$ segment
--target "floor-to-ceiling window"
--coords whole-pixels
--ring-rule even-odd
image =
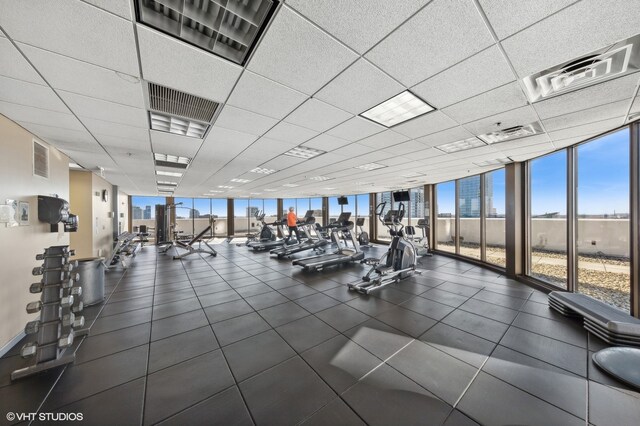
[[[174,229],[173,231],[178,238],[188,238],[194,235],[194,228],[193,217],[195,213],[192,198],[174,198],[175,206],[175,216]]]
[[[250,214],[249,200],[244,198],[240,198],[238,199],[234,199],[234,234],[237,236],[246,236],[249,232],[249,220]]]
[[[369,194],[359,194],[355,196],[355,200],[356,208],[354,213],[355,217],[354,224],[358,218],[364,219],[362,229],[357,229],[356,231],[358,235],[362,232],[369,233],[370,213]]]
[[[481,228],[480,223],[481,217],[480,174],[457,180],[458,188],[458,203],[459,225],[458,236],[460,243],[459,254],[477,259],[481,259]]]
[[[577,221],[576,244],[578,259],[577,291],[584,293],[628,311],[630,307],[630,253],[629,230],[629,131],[627,128],[580,145],[576,148],[577,192]]]
[[[276,222],[277,218],[277,199],[264,199],[264,209],[265,219],[264,217],[265,222],[272,224],[272,223]]]
[[[376,193],[376,207],[382,203],[384,203],[384,207],[382,211],[382,218],[389,210],[393,209],[392,194],[391,192],[385,192],[381,193]],[[376,239],[382,241],[390,241],[391,239],[388,228],[377,217],[373,219],[378,220],[377,225],[377,232]]]
[[[214,220],[213,235],[218,237],[222,237],[227,236],[227,207],[228,209],[227,199],[211,199],[211,213]]]
[[[297,216],[298,213],[296,211],[297,201],[295,198],[284,198],[283,201],[282,210],[283,208],[282,216],[285,217],[288,213],[290,207],[294,207],[294,213],[295,211]]]
[[[531,276],[548,282],[554,285],[565,288],[567,280],[567,219],[566,215],[567,201],[567,154],[565,150],[535,159],[530,162],[529,191],[530,191],[529,232],[530,245],[529,272]]]
[[[484,192],[485,203],[484,205],[486,221],[485,225],[486,262],[504,267],[506,266],[505,239],[506,222],[505,221],[505,169],[503,168],[485,174],[484,183],[485,187]]]
[[[194,234],[198,235],[208,227],[211,223],[211,199],[207,198],[194,198],[193,201],[193,215],[192,213]],[[204,235],[209,237],[213,236],[213,229],[211,229]]]
[[[455,253],[455,239],[456,235],[455,216],[455,207],[456,203],[455,196],[455,181],[450,181],[437,184],[436,187],[436,248],[443,251]]]
[[[167,200],[163,197],[133,196],[131,197],[132,209],[132,228],[134,232],[138,232],[141,225],[146,226],[149,234],[150,234],[149,239],[153,241],[155,240],[155,205],[165,205]]]
[[[316,223],[322,224],[323,222],[323,210],[322,212],[323,204],[323,198],[319,197],[320,198],[311,198],[310,201],[310,209],[314,210],[314,216],[316,220]]]

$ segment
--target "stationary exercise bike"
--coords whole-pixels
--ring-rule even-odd
[[[430,248],[428,235],[429,231],[428,219],[419,219],[416,226],[409,226],[405,227],[405,233],[407,237],[411,242],[415,243],[416,249],[416,255],[421,257],[424,256],[432,256],[432,253],[430,252]],[[415,228],[421,229],[421,237],[416,233]]]
[[[388,250],[380,259],[372,258],[365,259],[361,262],[372,266],[371,270],[363,277],[362,281],[348,284],[349,290],[356,290],[364,294],[368,294],[389,284],[396,283],[405,278],[414,274],[422,274],[416,270],[417,260],[416,251],[411,241],[405,238],[404,227],[401,222],[405,213],[405,204],[400,203],[398,210],[390,210],[384,215],[385,201],[376,206],[376,214],[381,222],[389,228],[389,233],[393,237]]]

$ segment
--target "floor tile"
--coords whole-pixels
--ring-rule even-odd
[[[445,317],[455,309],[451,306],[421,297],[417,296],[401,304],[401,306],[428,317],[438,321]]]
[[[471,297],[477,293],[481,290],[482,286],[476,287],[472,287],[461,284],[459,284],[452,282],[446,282],[436,287],[440,290],[448,291],[448,292],[467,297]]]
[[[582,326],[581,321],[575,320],[569,320],[560,322],[525,313],[520,313],[513,323],[514,326],[568,343],[585,348],[587,347],[587,332]]]
[[[246,298],[247,297],[253,296],[273,291],[273,289],[266,284],[262,283],[254,284],[248,286],[242,287],[236,289],[237,293]]]
[[[167,338],[156,341],[150,344],[149,363],[148,369],[149,374],[159,370],[195,357],[218,348],[219,346],[209,325],[203,327],[172,336]]]
[[[181,300],[164,304],[158,305],[153,306],[153,320],[157,320],[184,313],[195,310],[202,309],[200,302],[197,297],[193,297],[193,298]]]
[[[151,340],[154,341],[187,331],[202,327],[208,324],[208,321],[202,309],[158,320],[152,322],[152,331]]]
[[[330,425],[353,426],[364,426],[365,424],[354,411],[349,408],[341,399],[337,398],[322,408],[301,424],[307,426],[323,426]]]
[[[225,303],[236,300],[241,299],[241,297],[235,290],[231,289],[232,290],[227,290],[210,294],[204,295],[199,297],[201,303],[203,307],[207,307],[220,304]]]
[[[350,291],[346,285],[342,285],[338,284],[338,286],[323,291],[324,294],[342,302],[346,302],[360,297],[360,294],[354,291]],[[320,290],[319,288],[309,285],[316,289]]]
[[[595,425],[630,425],[637,424],[640,417],[640,394],[635,393],[635,397],[627,393],[619,391],[611,387],[602,385],[594,382],[589,382],[589,421]]]
[[[409,310],[402,307],[396,307],[384,312],[375,318],[413,337],[418,337],[436,324],[436,321],[432,319]]]
[[[259,295],[245,298],[246,302],[250,304],[255,310],[259,310],[287,302],[290,300],[288,299],[276,291],[266,293]]]
[[[442,323],[439,323],[424,334],[420,336],[420,340],[430,344],[438,349],[451,355],[461,360],[479,368],[491,353],[496,346],[496,343],[489,341]]]
[[[212,327],[220,345],[223,346],[236,342],[251,336],[258,334],[271,328],[267,322],[255,312],[212,324]]]
[[[191,407],[158,424],[164,426],[181,426],[185,425],[196,426],[200,425],[204,426],[215,425],[225,426],[229,425],[238,426],[252,426],[253,423],[239,391],[237,387],[234,386]]]
[[[154,295],[154,305],[157,305],[190,298],[197,296],[192,288],[187,288],[185,289],[179,290],[166,293],[158,294]]]
[[[316,293],[311,295],[300,298],[294,301],[299,305],[309,312],[314,313],[324,310],[342,303],[334,299],[321,293]]]
[[[140,324],[151,321],[152,308],[144,308],[137,310],[123,313],[106,317],[98,317],[90,329],[90,335],[92,336]]]
[[[443,319],[442,322],[446,324],[488,340],[498,343],[506,331],[509,327],[507,324],[467,312],[460,310],[456,310]]]
[[[413,339],[404,333],[374,319],[371,319],[345,332],[344,334],[358,344],[379,358],[385,360],[412,341]]]
[[[260,276],[258,277],[270,287],[275,290],[278,290],[297,285],[301,284],[300,282],[293,279],[289,277],[286,277],[281,274],[276,274],[279,276],[275,279],[269,280],[265,279],[265,276]]]
[[[234,301],[216,305],[205,308],[204,311],[208,319],[211,324],[253,312],[254,312],[253,308],[248,303],[243,300],[236,300]]]
[[[144,421],[145,425],[153,424],[170,416],[227,388],[234,384],[233,378],[226,363],[221,350],[216,350],[149,375],[148,379],[145,404]]]
[[[367,424],[375,426],[402,425],[431,425],[442,424],[451,410],[450,406],[437,398],[432,394],[390,367],[384,365],[374,371],[363,380],[345,392],[343,397],[349,405]]]
[[[27,413],[36,412],[41,403],[49,393],[58,379],[61,375],[64,367],[59,367],[42,373],[17,380],[10,385],[0,387],[0,409],[3,413],[0,418],[4,423],[6,413],[10,412],[19,413]]]
[[[140,297],[122,301],[118,302],[108,303],[104,306],[103,310],[100,312],[100,316],[103,317],[114,315],[139,309],[152,307],[153,295],[148,296]]]
[[[443,426],[480,426],[468,417],[463,414],[458,410],[454,409],[446,420]]]
[[[337,335],[337,331],[319,319],[314,316],[307,316],[276,328],[276,331],[299,353],[327,340]]]
[[[473,296],[473,298],[505,307],[517,310],[521,308],[524,304],[525,300],[520,298],[504,295],[486,290],[483,290]]]
[[[290,299],[293,300],[297,299],[317,293],[317,291],[303,284],[293,286],[278,290],[281,294]]]
[[[247,404],[257,424],[270,424],[277,425],[294,424],[306,418],[335,398],[336,394],[298,357],[295,357],[240,384],[240,388],[245,398]]]
[[[386,286],[381,289],[374,291],[372,295],[388,302],[395,304],[400,304],[412,298],[413,296],[412,294],[407,292],[401,291],[400,287],[402,284],[402,282],[398,284]]]
[[[76,359],[75,363],[79,364],[124,350],[148,343],[150,339],[151,323],[144,323],[138,325],[121,329],[111,332],[100,334],[95,336],[91,335],[85,338],[76,352]]]
[[[258,311],[260,312],[258,313],[274,328],[288,323],[308,315],[309,313],[293,302],[289,302]]]
[[[434,288],[420,295],[421,297],[447,305],[456,308],[461,305],[469,299],[468,297],[448,292],[437,288]]]
[[[370,319],[369,316],[351,307],[344,304],[341,304],[317,313],[316,316],[340,332],[344,332],[349,329]]]
[[[276,365],[292,357],[297,353],[273,330],[270,330],[227,346],[223,349],[235,379],[239,382],[243,381],[250,377]]]
[[[518,314],[518,311],[472,298],[460,306],[460,309],[478,315],[508,324],[509,324],[515,319]]]
[[[376,316],[395,307],[396,305],[372,296],[366,296],[362,295],[358,298],[350,301],[345,304],[352,307],[368,315],[372,316]]]
[[[519,424],[542,425],[584,425],[584,421],[523,391],[485,373],[481,372],[463,397],[457,407],[462,412],[480,424],[495,425],[499,424],[508,425]]]

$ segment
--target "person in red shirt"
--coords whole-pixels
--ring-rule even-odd
[[[297,225],[297,217],[294,211],[294,207],[289,207],[289,211],[287,215],[287,223],[289,230],[289,234],[287,238],[287,242],[288,244],[292,236],[292,233],[295,232],[298,244],[299,242],[300,244],[300,236],[299,231]]]

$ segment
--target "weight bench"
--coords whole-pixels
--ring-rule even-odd
[[[595,353],[592,358],[595,364],[604,371],[619,380],[640,390],[640,320],[612,306],[583,294],[554,291],[548,295],[549,306],[563,315],[573,317],[581,317],[585,329],[609,344],[620,347],[612,347],[603,349]]]
[[[211,230],[210,224],[209,226],[202,231],[202,232],[186,243],[181,241],[175,241],[176,249],[177,253],[177,248],[181,248],[187,250],[186,252],[173,256],[173,260],[181,259],[190,255],[197,253],[201,253],[208,254],[212,256],[216,256],[217,252],[205,241],[203,240],[203,236]],[[202,249],[202,243],[204,243],[208,249]],[[194,247],[195,243],[199,243],[197,247]]]

